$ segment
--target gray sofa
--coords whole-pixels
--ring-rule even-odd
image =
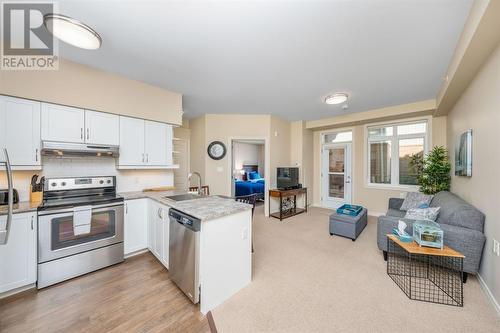
[[[431,207],[441,207],[439,215],[436,221],[440,226],[444,232],[444,243],[454,249],[465,255],[464,264],[464,272],[475,274],[478,272],[486,238],[483,232],[485,216],[480,211],[451,192],[443,191],[435,195],[430,204]],[[386,215],[378,217],[377,238],[378,248],[384,252],[384,259],[387,259],[387,239],[386,234],[391,233],[393,228],[397,227],[399,219],[405,221],[408,225],[406,230],[411,236],[413,229],[413,220],[403,218],[407,212],[399,209],[405,199],[395,198],[389,200],[389,206]],[[464,274],[465,281],[468,274]]]

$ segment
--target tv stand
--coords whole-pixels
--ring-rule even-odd
[[[289,189],[275,189],[269,190],[269,200],[268,204],[269,210],[269,216],[280,219],[280,221],[289,217],[306,212],[307,212],[307,188],[303,188]],[[271,197],[275,198],[279,198],[279,211],[277,212],[271,213]],[[305,203],[303,208],[297,207],[297,195],[305,195]]]

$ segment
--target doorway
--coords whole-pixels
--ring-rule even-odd
[[[352,142],[346,142],[332,143],[331,139],[328,143],[325,139],[322,149],[322,171],[321,169],[322,180],[321,203],[323,207],[335,209],[344,204],[352,204]]]
[[[266,179],[268,179],[266,164],[266,152],[264,139],[233,139],[231,142],[231,195],[234,197],[256,194],[258,201],[264,201],[266,190]]]

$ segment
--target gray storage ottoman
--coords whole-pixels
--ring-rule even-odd
[[[363,230],[367,224],[367,209],[363,208],[361,212],[356,216],[352,216],[340,214],[336,212],[332,213],[329,218],[329,229],[330,235],[338,235],[350,238],[354,241],[359,235]]]

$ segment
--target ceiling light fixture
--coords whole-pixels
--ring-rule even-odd
[[[344,93],[335,93],[332,95],[330,95],[326,97],[324,101],[325,101],[326,104],[333,105],[341,104],[347,101],[348,99],[348,94]]]
[[[45,27],[57,38],[67,43],[80,48],[92,50],[99,49],[102,43],[102,39],[98,33],[90,27],[82,22],[67,16],[59,14],[46,14],[43,19]]]

